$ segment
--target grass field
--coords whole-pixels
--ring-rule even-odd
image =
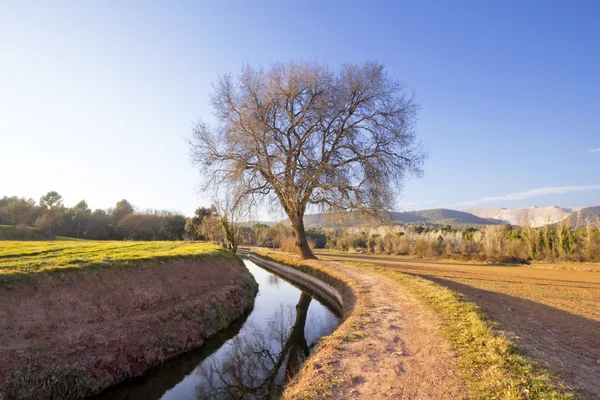
[[[0,286],[28,278],[40,273],[57,273],[97,268],[120,267],[126,267],[138,265],[142,262],[153,261],[159,261],[176,258],[217,257],[233,257],[229,252],[218,246],[210,244],[193,242],[175,242],[171,241],[157,242],[89,241],[57,241],[0,241]]]
[[[343,253],[321,250],[316,252],[319,258],[328,260],[351,261],[379,268],[380,273],[406,283],[406,276],[422,278],[448,288],[481,307],[487,319],[497,325],[499,329],[527,353],[528,357],[546,367],[563,380],[567,388],[573,390],[584,399],[600,398],[600,382],[597,378],[600,367],[600,270],[594,265],[585,266],[586,270],[571,269],[569,265],[508,266],[417,260],[410,260],[400,257]]]

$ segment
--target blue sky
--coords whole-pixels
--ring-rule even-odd
[[[502,1],[290,2],[272,1],[158,2],[141,1],[63,2],[0,1],[0,194],[38,198],[48,190],[59,190],[68,205],[85,198],[92,208],[107,208],[124,197],[140,208],[165,208],[191,214],[198,205],[206,205],[210,200],[197,191],[198,173],[190,162],[186,140],[196,119],[212,120],[209,104],[211,85],[223,72],[238,72],[243,64],[262,65],[293,60],[316,60],[333,65],[370,59],[384,62],[390,75],[406,82],[422,106],[416,131],[430,155],[425,165],[425,178],[407,181],[399,203],[402,210],[442,207],[498,207],[600,205],[600,2],[594,1]]]

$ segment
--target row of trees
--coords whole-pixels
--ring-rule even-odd
[[[294,235],[291,228],[281,223],[274,225],[240,223],[239,209],[223,203],[196,209],[194,216],[190,218],[169,211],[153,210],[138,211],[125,199],[120,201],[112,208],[91,210],[84,199],[72,207],[65,206],[61,195],[54,190],[41,197],[39,201],[13,196],[0,198],[0,225],[10,225],[20,230],[20,237],[39,238],[49,238],[61,236],[99,240],[202,240],[221,243],[235,253],[239,244],[279,248]],[[310,230],[308,235],[312,242],[321,248],[325,245],[324,235]]]
[[[479,228],[465,228],[457,231],[449,226],[438,228],[430,228],[417,226],[380,228],[373,232],[357,232],[352,230],[327,233],[326,247],[344,251],[365,252],[379,254],[407,255],[426,258],[444,257],[453,258],[463,258],[496,261],[500,260],[521,262],[532,260],[559,261],[600,261],[600,224],[588,221],[584,227],[575,229],[564,223],[553,226],[547,226],[536,228],[527,226],[519,227],[508,225],[492,225]]]
[[[82,200],[72,207],[65,206],[61,195],[55,191],[50,191],[37,202],[32,199],[5,196],[0,199],[0,225],[11,225],[24,231],[28,230],[46,237],[62,236],[101,240],[179,240],[184,238],[186,218],[181,214],[160,210],[136,210],[128,201],[124,199],[116,203],[115,207],[107,210],[99,209],[91,210],[86,201]]]
[[[204,240],[222,243],[235,253],[239,244],[293,250],[297,241],[295,229],[289,223],[280,223],[270,226],[258,223],[253,224],[241,222],[235,208],[220,205],[198,208],[193,217],[186,219],[183,215],[167,211],[153,210],[138,211],[126,200],[118,201],[114,208],[91,210],[84,199],[72,207],[65,206],[61,195],[52,191],[41,197],[37,203],[32,199],[5,196],[0,199],[0,225],[11,225],[22,230],[34,232],[44,237],[64,236],[100,240]],[[408,226],[388,226],[360,230],[356,228],[339,231],[306,230],[307,245],[311,248],[330,248],[346,251],[404,255],[420,257],[439,257],[525,261],[529,260],[600,261],[600,222],[587,220],[583,228],[574,228],[564,222],[554,226],[547,225],[539,228],[498,225],[475,228],[470,227],[457,230],[448,225],[440,227]]]
[[[295,238],[295,232],[289,224],[279,223],[269,226],[265,224],[241,222],[232,218],[229,214],[220,210],[214,205],[209,208],[203,207],[196,209],[194,216],[187,219],[185,226],[185,237],[190,240],[202,240],[219,242],[223,243],[232,250],[237,249],[237,245],[243,245],[276,248],[284,248],[290,240]],[[312,229],[305,232],[309,243],[312,248],[324,248],[326,241],[325,232]],[[290,250],[294,252],[295,240]]]

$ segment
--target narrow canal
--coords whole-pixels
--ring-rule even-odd
[[[340,318],[323,302],[249,260],[244,258],[244,263],[259,284],[259,289],[253,309],[247,317],[234,323],[229,329],[211,338],[202,347],[174,358],[151,370],[144,376],[110,388],[95,399],[153,399],[176,400],[227,399],[278,399],[286,382],[298,372],[301,366],[321,337],[328,335],[340,324]]]

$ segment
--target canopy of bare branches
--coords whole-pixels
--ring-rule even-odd
[[[267,70],[245,67],[237,79],[225,74],[215,85],[212,103],[218,123],[215,127],[200,121],[195,127],[191,143],[192,155],[204,174],[206,188],[213,190],[225,186],[241,197],[255,199],[265,196],[285,211],[300,237],[304,232],[302,218],[308,207],[317,207],[331,211],[360,211],[375,212],[391,208],[407,174],[421,175],[424,153],[415,136],[414,127],[418,106],[403,84],[389,78],[381,65],[373,61],[358,65],[348,64],[336,71],[319,63],[299,63],[277,64]]]

